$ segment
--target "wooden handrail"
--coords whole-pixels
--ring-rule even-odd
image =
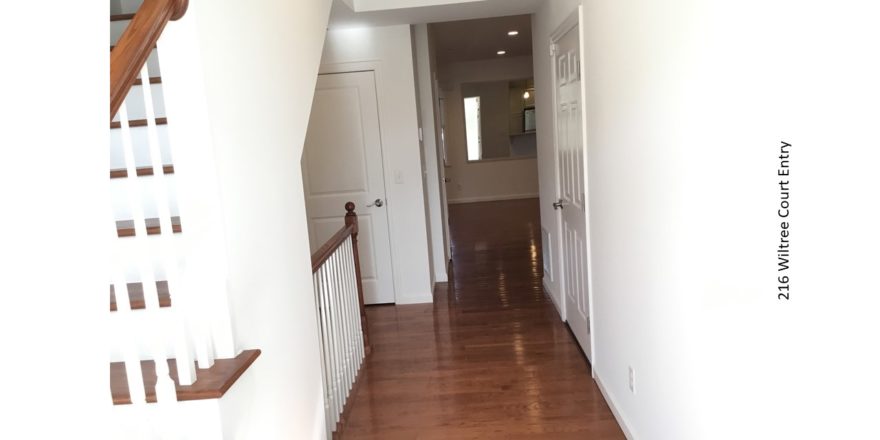
[[[345,225],[338,231],[311,256],[313,273],[317,272],[320,268],[353,232],[355,230],[351,226]]]
[[[145,0],[137,12],[111,52],[110,79],[110,114],[111,120],[116,114],[159,38],[168,21],[179,19],[184,15],[188,6],[188,0]]]
[[[311,256],[313,274],[317,272],[321,267],[350,235],[352,239],[352,244],[355,274],[359,305],[361,325],[364,340],[365,354],[371,353],[371,346],[369,342],[369,336],[367,318],[365,310],[364,298],[360,263],[358,247],[358,220],[355,211],[355,204],[352,202],[347,202],[345,206],[346,214],[344,218],[345,225],[317,250]]]

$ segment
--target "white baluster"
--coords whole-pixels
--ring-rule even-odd
[[[337,325],[337,348],[339,360],[339,372],[338,374],[340,403],[339,412],[342,413],[347,396],[346,376],[345,341],[345,324],[341,299],[341,290],[338,278],[339,252],[338,254],[338,247],[331,258],[333,271],[335,314],[337,318],[336,327]]]
[[[335,430],[336,416],[336,397],[333,374],[334,368],[334,358],[332,342],[330,313],[329,290],[325,276],[326,270],[326,266],[322,266],[319,271],[320,287],[320,296],[322,303],[322,331],[325,345],[326,355],[326,366],[327,388],[328,400],[330,409],[328,413],[330,417],[328,425],[331,431]]]
[[[137,252],[138,271],[143,285],[145,308],[145,312],[149,313],[155,318],[158,314],[160,306],[155,277],[152,266],[148,257],[150,251],[147,241],[147,232],[146,221],[142,206],[143,200],[140,186],[137,181],[137,175],[132,138],[125,103],[120,106],[119,113],[124,157],[128,176],[125,180],[127,189],[128,199],[134,223],[135,234],[133,238]],[[169,375],[169,369],[161,340],[154,339],[151,345],[152,357],[155,362],[157,378],[156,393],[158,402],[176,400],[176,391],[173,381]]]
[[[332,318],[329,283],[326,274],[326,261],[319,270],[320,286],[320,295],[322,302],[324,320],[323,324],[324,336],[326,342],[327,358],[328,393],[330,398],[331,415],[330,424],[331,430],[335,430],[338,414],[337,396],[335,383],[335,348],[333,340]]]
[[[351,288],[349,281],[349,263],[350,263],[347,244],[351,237],[348,237],[340,246],[339,251],[342,263],[342,269],[340,279],[343,293],[342,304],[345,311],[346,321],[348,330],[346,340],[346,356],[349,360],[348,375],[348,386],[350,391],[354,381],[357,361],[354,355],[354,350],[355,328],[353,318],[354,317],[350,302]]]
[[[333,303],[334,329],[337,360],[337,371],[336,375],[337,387],[337,412],[340,416],[344,406],[346,394],[344,376],[345,363],[343,346],[344,340],[342,321],[339,304],[339,288],[336,277],[336,269],[337,257],[335,252],[328,261],[328,268],[332,283],[332,294],[331,298]]]
[[[346,288],[346,307],[349,318],[349,326],[350,330],[348,348],[348,355],[351,360],[350,367],[350,389],[353,387],[360,364],[360,360],[357,356],[356,351],[356,344],[357,334],[360,330],[360,326],[357,323],[358,312],[352,307],[352,295],[354,291],[352,288],[350,275],[352,259],[350,252],[350,248],[351,236],[349,236],[342,246],[343,259],[345,263],[345,269],[343,277],[343,282]]]
[[[325,419],[325,425],[328,439],[332,439],[332,429],[330,429],[330,415],[329,396],[327,392],[327,383],[326,370],[327,366],[326,359],[326,351],[324,347],[323,334],[323,321],[321,309],[321,304],[319,296],[319,278],[317,273],[313,273],[313,290],[315,297],[316,320],[317,326],[321,366],[322,384]]]
[[[144,84],[142,88],[147,124],[147,135],[153,174],[157,184],[153,186],[160,224],[161,260],[166,274],[169,292],[173,292],[172,299],[173,306],[171,311],[175,328],[170,332],[174,341],[178,378],[178,382],[182,385],[191,385],[196,379],[195,368],[190,347],[186,322],[190,309],[187,296],[180,282],[177,254],[173,240],[173,230],[168,193],[167,177],[164,173],[164,168],[156,123],[152,91],[148,81],[144,79]],[[141,71],[141,78],[149,78],[148,67],[144,65]]]
[[[116,303],[116,312],[120,317],[119,321],[122,327],[119,338],[123,340],[130,340],[133,333],[131,329],[131,313],[130,298],[126,281],[124,275],[124,270],[119,265],[120,258],[118,252],[114,252],[111,269]],[[146,397],[140,359],[137,351],[133,344],[124,343],[121,348],[123,353],[128,389],[132,404],[146,404]],[[112,242],[117,240],[117,229],[114,221],[112,225]]]
[[[352,334],[351,355],[354,360],[353,373],[353,377],[356,378],[361,362],[360,350],[358,348],[358,336],[361,332],[359,306],[358,308],[357,291],[356,285],[354,282],[354,271],[352,247],[352,239],[350,236],[346,241],[344,249],[346,256],[346,281],[348,288],[348,294],[347,299],[351,317],[352,326],[354,330]]]
[[[344,374],[343,378],[344,382],[345,398],[344,402],[347,402],[351,388],[351,372],[352,360],[349,352],[351,333],[349,313],[346,300],[347,292],[344,277],[345,257],[343,249],[344,241],[335,252],[337,259],[337,283],[339,286],[340,308],[340,314],[342,318],[343,336],[342,354],[344,361]]]
[[[337,287],[337,293],[339,307],[340,325],[340,344],[342,363],[341,379],[343,392],[342,395],[343,408],[348,397],[350,388],[350,358],[348,355],[348,343],[349,335],[348,316],[345,305],[345,290],[342,277],[344,260],[341,250],[338,246],[333,255],[334,265],[334,283]]]
[[[349,288],[349,306],[352,311],[352,321],[355,329],[353,337],[353,355],[356,359],[354,371],[355,377],[361,366],[363,358],[363,337],[360,318],[360,310],[356,276],[354,264],[353,239],[349,237],[345,246],[347,266],[347,280]]]
[[[357,360],[355,368],[355,377],[357,377],[357,373],[360,369],[364,359],[364,330],[361,324],[361,310],[357,287],[357,274],[354,267],[354,240],[350,236],[346,245],[346,251],[348,255],[345,260],[348,262],[348,281],[349,291],[351,292],[349,302],[353,311],[353,320],[355,329],[354,340],[354,354]]]
[[[352,239],[349,245],[349,250],[351,254],[351,278],[353,285],[353,305],[356,311],[356,319],[358,331],[357,334],[357,346],[359,361],[360,359],[359,365],[362,365],[365,358],[364,333],[363,323],[361,314],[362,312],[361,308],[360,295],[356,267],[355,254],[355,243]]]

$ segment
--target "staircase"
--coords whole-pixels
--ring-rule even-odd
[[[210,128],[204,117],[205,100],[198,63],[181,62],[198,55],[191,24],[165,34],[186,12],[187,0],[124,0],[114,2],[132,10],[111,10],[111,108],[109,165],[112,249],[109,276],[110,350],[110,385],[107,397],[114,407],[111,423],[114,438],[185,439],[244,438],[236,425],[243,419],[259,417],[247,413],[259,397],[248,393],[277,386],[274,380],[255,377],[261,349],[238,344],[233,324],[240,311],[232,308],[227,276],[227,240]],[[323,421],[318,437],[338,438],[344,426],[363,363],[370,350],[358,260],[357,219],[352,202],[340,210],[340,230],[312,256],[312,292],[282,292],[286,295],[313,296],[302,303],[313,305],[315,350],[298,361],[320,370],[320,380],[309,384],[320,400],[316,403]],[[264,357],[266,363],[271,350],[276,359],[304,352],[301,345],[275,345]],[[238,325],[239,335],[254,328],[253,318]],[[279,377],[270,365],[263,370]],[[250,238],[240,232],[235,239]],[[282,425],[282,419],[267,422]]]
[[[196,260],[205,253],[205,239],[192,239],[183,229],[180,186],[199,188],[200,184],[191,184],[192,176],[176,171],[172,151],[182,149],[170,132],[157,42],[167,22],[183,17],[188,2],[175,0],[145,0],[135,11],[118,11],[110,17],[111,39],[111,103],[109,175],[112,216],[113,252],[109,291],[110,335],[110,396],[115,406],[130,406],[114,412],[114,432],[122,438],[221,438],[223,425],[217,417],[219,401],[261,354],[259,349],[236,350],[233,339],[222,270],[212,273]],[[194,223],[187,223],[187,230],[202,228],[197,209]],[[183,408],[179,402],[202,402]]]

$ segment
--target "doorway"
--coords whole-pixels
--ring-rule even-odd
[[[557,213],[561,241],[560,257],[562,273],[562,286],[565,305],[565,319],[587,358],[592,362],[588,236],[585,167],[586,152],[580,50],[580,31],[578,15],[574,15],[553,34],[551,50],[553,61],[553,93],[555,129],[555,161],[557,168],[557,201],[552,204]]]
[[[435,23],[428,26],[434,61],[433,66],[439,96],[443,97],[442,105],[438,106],[441,113],[443,172],[446,197],[449,205],[538,198],[537,133],[534,121],[536,93],[533,76],[531,18],[528,14],[513,16]]]
[[[365,304],[395,303],[388,215],[386,197],[375,75],[372,70],[319,75],[312,107],[301,164],[306,202],[311,252],[315,251],[339,229],[345,212],[343,208],[347,201],[355,202],[358,218],[360,258]]]

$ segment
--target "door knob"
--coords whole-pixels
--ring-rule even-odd
[[[565,204],[564,200],[560,198],[557,202],[553,202],[552,204],[554,209],[556,210],[560,209],[564,209]]]
[[[381,198],[377,198],[373,203],[367,205],[367,207],[372,207],[374,206],[378,207],[382,207],[384,203]]]

